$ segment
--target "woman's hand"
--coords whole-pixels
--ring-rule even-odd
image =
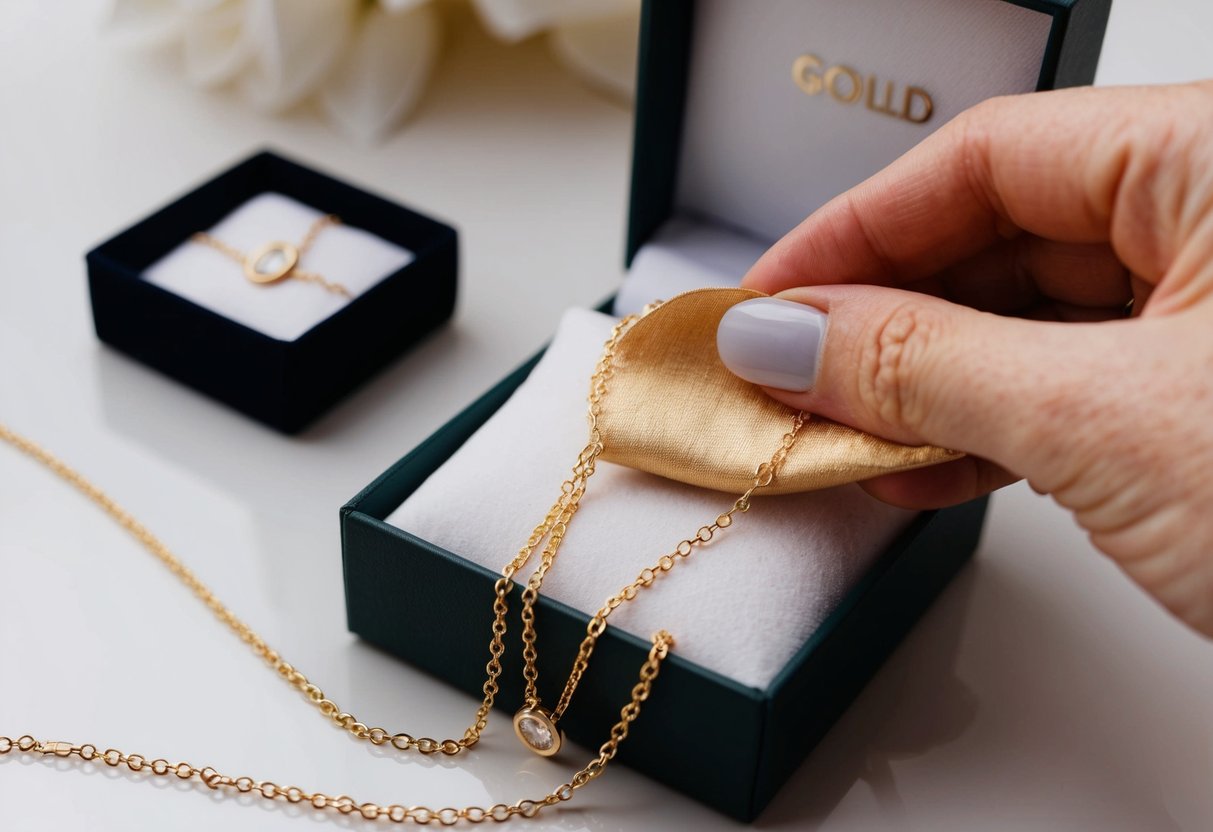
[[[821,208],[767,252],[746,277],[745,284],[789,302],[750,301],[729,311],[719,333],[725,365],[786,403],[903,443],[940,445],[971,454],[950,464],[877,478],[863,485],[877,498],[906,507],[937,507],[970,499],[1021,477],[1071,511],[1095,544],[1185,623],[1213,637],[1213,83],[1171,87],[1072,90],[992,100],[960,116],[878,175]]]

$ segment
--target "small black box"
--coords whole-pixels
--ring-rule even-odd
[[[457,233],[451,227],[265,150],[242,162],[93,249],[86,257],[95,327],[99,339],[142,362],[282,432],[298,432],[411,345],[449,318],[454,308],[457,279]],[[143,279],[144,270],[197,231],[207,229],[249,199],[264,192],[277,192],[326,213],[338,214],[344,222],[412,251],[415,259],[383,279],[293,341],[280,340],[250,328]]]

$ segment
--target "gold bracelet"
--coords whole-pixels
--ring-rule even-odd
[[[301,259],[314,242],[319,233],[329,226],[339,225],[341,221],[336,215],[329,214],[319,218],[311,225],[298,245],[280,241],[270,242],[249,253],[242,252],[206,232],[197,232],[190,237],[192,242],[208,246],[241,264],[246,278],[251,282],[262,285],[271,284],[287,278],[315,283],[327,290],[345,297],[351,297],[350,291],[342,284],[327,280],[318,274],[298,268]]]

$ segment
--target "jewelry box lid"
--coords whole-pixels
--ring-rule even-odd
[[[1092,82],[1112,0],[1004,0],[976,3],[966,0],[852,0],[768,0],[759,6],[739,0],[648,0],[642,15],[627,261],[670,215],[684,214],[712,221],[771,243],[826,201],[876,172],[968,107],[993,96],[1085,84]]]

